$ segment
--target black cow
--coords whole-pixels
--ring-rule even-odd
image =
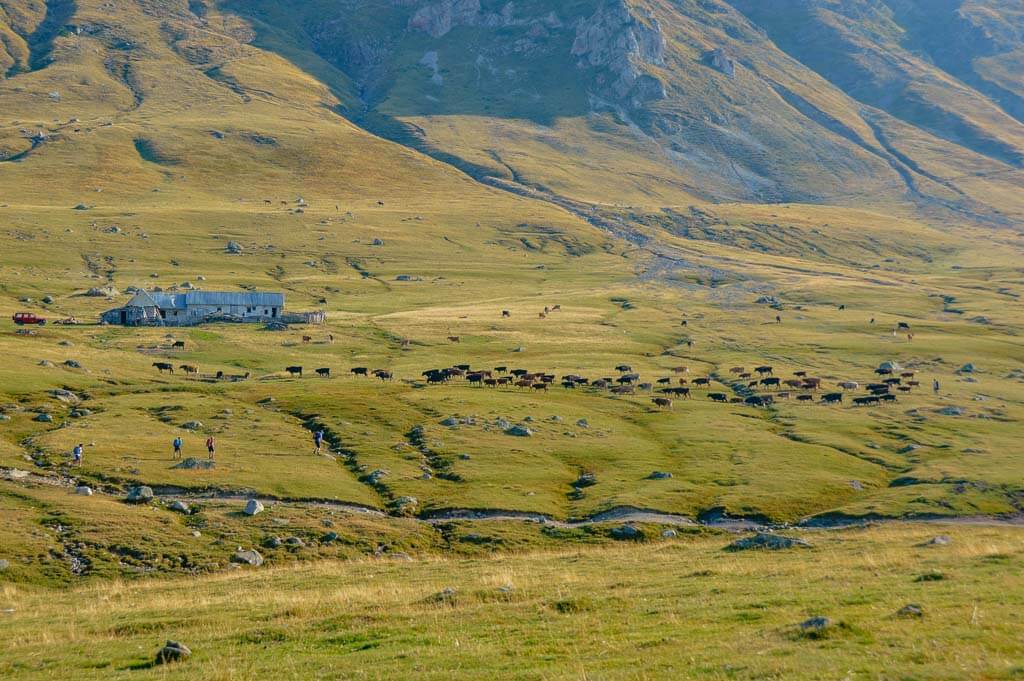
[[[322,377],[329,378],[331,370],[329,367],[325,367],[321,368],[317,368],[315,371],[318,375]]]
[[[291,367],[286,367],[286,371],[292,376],[298,375],[301,378],[303,374],[303,366],[289,366]]]
[[[829,393],[822,396],[822,402],[827,403],[841,403],[843,400],[843,393]]]

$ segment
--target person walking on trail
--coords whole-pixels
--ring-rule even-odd
[[[940,384],[938,380],[939,379],[935,379],[934,378],[932,388],[933,386],[933,393],[938,394],[940,390]]]
[[[321,451],[322,443],[324,438],[324,434],[323,430],[317,430],[314,434],[314,455],[320,455]]]
[[[84,451],[83,444],[79,443],[73,448],[72,453],[72,465],[81,466]]]
[[[212,460],[215,455],[215,447],[216,445],[214,436],[210,435],[206,441],[206,445],[208,452],[208,458]]]
[[[174,449],[173,458],[176,459],[180,459],[182,455],[182,440],[179,436],[174,439],[172,443]]]

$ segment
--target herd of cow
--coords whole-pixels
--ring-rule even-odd
[[[555,374],[501,366],[486,370],[474,369],[468,363],[450,367],[429,369],[420,375],[426,385],[438,385],[458,381],[471,385],[494,388],[506,387],[545,393],[557,380],[564,389],[588,388],[607,391],[615,395],[633,395],[639,392],[660,393],[651,400],[659,408],[673,409],[674,398],[690,399],[694,390],[708,390],[706,398],[719,403],[741,403],[757,407],[768,407],[777,400],[794,398],[800,402],[813,402],[822,389],[823,379],[809,376],[806,371],[794,371],[791,378],[785,379],[775,376],[773,366],[757,366],[751,372],[742,367],[730,367],[731,381],[713,375],[688,379],[689,367],[675,366],[669,371],[675,376],[663,376],[652,382],[642,382],[640,375],[625,363],[615,367],[618,376],[592,379],[575,374],[568,374],[557,378]],[[859,406],[897,402],[897,393],[908,393],[919,384],[913,371],[901,371],[883,367],[875,370],[878,381],[866,384],[867,395],[852,397],[853,404]],[[859,390],[861,384],[851,381],[842,381],[835,384],[843,391],[821,393],[820,404],[842,404],[846,391]],[[349,372],[358,377],[375,377],[382,381],[389,381],[395,378],[391,370],[354,367]],[[732,388],[733,396],[723,392],[709,392],[713,380]],[[291,376],[303,377],[303,366],[289,366],[284,370]],[[324,367],[314,370],[319,377],[331,377],[331,368]]]

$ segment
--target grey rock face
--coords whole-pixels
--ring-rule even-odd
[[[264,560],[260,553],[253,549],[236,551],[231,558],[231,562],[238,564],[246,564],[257,567],[263,564]]]

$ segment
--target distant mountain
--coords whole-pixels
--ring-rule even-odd
[[[998,221],[998,210],[1021,211],[1020,201],[1003,197],[1003,182],[1019,186],[1024,155],[1024,21],[1024,4],[1018,0],[654,0],[494,1],[480,0],[310,1],[295,7],[271,0],[235,0],[226,6],[254,23],[260,45],[300,61],[304,51],[334,67],[348,116],[381,135],[421,148],[478,176],[590,201],[684,202],[693,199],[858,203],[909,198],[923,205],[940,205]],[[993,193],[977,177],[991,177],[1000,188]]]
[[[587,204],[669,206],[702,201],[773,202],[903,206],[996,225],[1024,223],[1024,0],[307,0],[299,3],[276,0],[139,0],[120,9],[64,0],[0,0],[0,69],[10,84],[68,54],[74,35],[99,41],[105,74],[128,88],[108,95],[139,103],[144,91],[161,87],[156,67],[194,69],[203,87],[183,89],[187,100],[214,82],[243,97],[255,76],[269,76],[282,58],[329,91],[332,110],[372,133],[426,153],[480,180],[518,193]],[[0,138],[0,156],[24,153],[27,142]],[[137,39],[148,21],[159,27],[154,41]],[[266,64],[241,73],[239,56]]]

